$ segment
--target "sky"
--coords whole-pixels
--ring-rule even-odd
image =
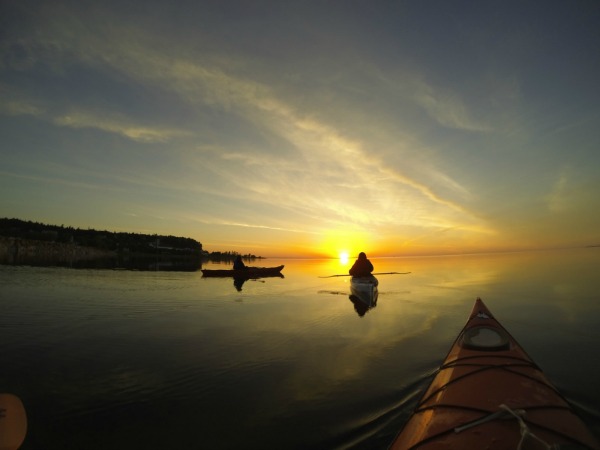
[[[313,257],[366,252],[370,257],[506,251],[600,245],[600,4],[597,0],[545,1],[380,1],[260,1],[147,0],[59,1],[1,0],[0,5],[0,216],[82,228],[193,237],[208,251],[233,251],[264,256]]]

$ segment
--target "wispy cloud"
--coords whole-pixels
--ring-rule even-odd
[[[559,90],[547,88],[557,82],[542,71],[520,72],[513,51],[463,47],[462,60],[437,57],[447,43],[405,39],[422,37],[423,28],[402,31],[380,22],[381,34],[362,35],[360,27],[346,27],[342,19],[370,20],[345,11],[328,32],[304,30],[302,22],[318,11],[277,16],[279,26],[271,28],[267,19],[256,42],[255,23],[230,28],[230,14],[203,4],[185,10],[190,20],[172,22],[181,10],[173,7],[169,21],[147,9],[133,20],[108,2],[82,7],[60,2],[29,4],[13,2],[7,8],[14,16],[0,43],[0,112],[10,129],[0,151],[4,171],[15,185],[47,187],[83,204],[72,188],[105,189],[96,199],[109,205],[112,192],[119,192],[119,205],[134,205],[140,223],[144,211],[177,226],[192,222],[206,229],[237,235],[334,234],[344,230],[384,241],[386,235],[407,243],[461,239],[486,246],[489,237],[511,236],[513,222],[531,221],[549,213],[566,222],[566,211],[586,216],[580,223],[593,223],[585,203],[595,202],[597,157],[594,125],[598,118],[592,93],[579,107],[549,108],[563,103]],[[588,85],[583,77],[564,91],[584,97]],[[285,35],[285,19],[300,32],[275,43],[272,38]],[[566,169],[562,152],[569,145],[579,148]],[[465,29],[479,35],[480,25]]]
[[[38,116],[44,114],[45,108],[41,106],[39,101],[32,99],[27,95],[15,88],[5,84],[6,83],[0,83],[0,114],[15,116],[25,115]]]
[[[233,222],[226,220],[196,220],[196,222],[202,223],[208,225],[227,226],[241,228],[250,228],[264,230],[281,231],[302,234],[317,234],[319,233],[310,230],[304,229],[299,229],[280,227],[263,225],[259,224],[237,222]]]
[[[221,194],[233,197],[245,197],[252,201],[266,202],[283,209],[291,209],[303,215],[319,217],[326,221],[338,220],[372,226],[377,223],[391,223],[399,220],[393,209],[399,202],[392,197],[407,199],[414,196],[412,190],[422,198],[412,198],[409,202],[426,208],[425,199],[471,218],[464,224],[476,220],[465,207],[442,197],[425,184],[388,167],[386,161],[365,150],[364,143],[346,136],[336,129],[335,125],[302,113],[275,94],[270,88],[258,81],[227,72],[225,68],[212,65],[210,61],[188,60],[181,54],[157,50],[148,36],[139,39],[126,39],[128,33],[136,33],[117,29],[104,41],[88,34],[73,41],[73,34],[59,34],[63,40],[58,47],[70,55],[77,55],[82,63],[94,65],[99,61],[130,78],[175,92],[184,101],[192,105],[214,107],[240,115],[248,121],[287,142],[297,153],[283,157],[271,151],[247,151],[218,149],[219,158],[232,162],[231,166],[221,166],[206,159],[198,163],[209,168],[222,179],[240,188],[240,192]],[[135,141],[148,143],[163,142],[193,133],[167,127],[141,125],[117,112],[103,113],[75,109],[71,112],[53,118],[54,124],[75,128],[94,128],[124,136]],[[416,99],[432,116],[447,126],[480,131],[486,128],[470,119],[462,103],[455,97],[440,94],[421,83]],[[359,195],[371,202],[371,211],[366,213],[364,204],[352,201]],[[457,190],[460,186],[440,173],[436,176]],[[401,218],[416,226],[419,214]],[[252,171],[242,178],[236,163]],[[418,225],[430,227],[434,222],[428,221]],[[347,180],[352,180],[349,191]]]
[[[0,101],[0,114],[4,114],[12,116],[28,115],[33,116],[40,116],[44,112],[42,108],[34,104],[26,102],[14,101],[5,101],[7,102]]]
[[[46,105],[43,100],[27,98],[31,96],[11,91],[7,86],[0,86],[0,114],[15,116],[29,115],[51,122],[59,126],[64,126],[74,128],[91,128],[101,130],[109,133],[121,135],[134,141],[147,143],[166,142],[171,139],[190,135],[190,131],[157,125],[148,125],[137,123],[135,119],[130,118],[117,111],[108,112],[88,110],[72,107],[70,112],[65,114],[58,113]]]
[[[75,128],[92,128],[124,136],[132,140],[145,143],[166,142],[175,137],[180,137],[191,134],[186,131],[166,128],[161,126],[157,126],[153,127],[136,124],[129,119],[113,114],[109,117],[103,117],[97,113],[83,112],[80,111],[56,117],[52,120],[57,125]]]
[[[475,118],[469,111],[465,103],[457,94],[447,90],[436,88],[421,81],[414,84],[414,100],[435,120],[444,127],[468,131],[481,132],[489,132],[493,130],[491,126]]]

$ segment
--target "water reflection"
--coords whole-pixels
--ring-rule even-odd
[[[139,271],[157,271],[180,272],[195,272],[201,270],[202,266],[201,259],[193,257],[157,257],[135,256],[129,256],[127,257],[115,257],[88,259],[74,259],[70,260],[33,258],[20,260],[18,264],[11,264],[16,266],[20,265],[36,267],[58,267],[76,269],[124,270]]]
[[[234,281],[233,284],[237,291],[242,291],[242,287],[244,283],[249,279],[245,277],[234,277]]]
[[[241,292],[244,284],[249,280],[255,281],[256,282],[265,283],[265,279],[264,281],[263,278],[278,278],[282,279],[285,278],[283,274],[276,275],[254,276],[249,277],[249,276],[242,277],[236,276],[233,277],[233,284],[237,292]]]
[[[356,312],[361,318],[371,309],[375,308],[377,305],[377,300],[371,303],[367,303],[359,297],[352,294],[348,297],[353,304]]]
[[[589,356],[600,353],[599,251],[578,257],[522,254],[466,257],[373,259],[377,272],[413,272],[409,275],[379,275],[377,310],[353,300],[349,277],[319,278],[349,273],[339,260],[269,260],[269,265],[286,264],[285,279],[240,280],[241,295],[234,279],[207,279],[196,273],[76,270],[0,266],[0,329],[7,330],[1,351],[4,360],[12,362],[2,369],[3,388],[19,394],[39,419],[28,438],[29,448],[71,448],[102,449],[119,442],[131,449],[154,448],[159,441],[167,447],[194,448],[200,440],[222,448],[387,448],[411,407],[411,401],[428,374],[437,368],[463,324],[475,298],[480,295],[511,332],[570,398],[594,412],[600,401],[597,380],[600,376],[600,360]],[[600,431],[600,415],[591,412],[590,422]],[[585,362],[585,371],[572,369]],[[232,422],[239,432],[230,433]]]

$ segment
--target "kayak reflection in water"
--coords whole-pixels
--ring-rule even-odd
[[[242,291],[242,288],[243,284],[249,279],[246,277],[234,277],[234,281],[233,283],[237,291]]]
[[[355,311],[359,317],[363,317],[370,309],[375,308],[377,304],[376,300],[370,305],[367,304],[357,296],[353,294],[349,296],[350,301],[353,303]]]
[[[370,276],[372,271],[374,270],[373,264],[369,260],[364,252],[358,254],[358,258],[355,262],[352,267],[348,273],[354,277],[359,277]]]
[[[237,291],[242,291],[242,287],[244,283],[248,280],[247,274],[238,274],[234,276],[234,285]],[[241,255],[237,255],[234,261],[233,266],[233,270],[238,270],[245,271],[249,271],[249,267],[245,265],[242,259]]]

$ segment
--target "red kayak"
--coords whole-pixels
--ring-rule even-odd
[[[451,348],[444,362],[420,400],[413,414],[392,444],[391,449],[438,449],[487,449],[491,450],[544,449],[600,449],[600,444],[562,396],[516,341],[492,315],[481,299],[477,299],[468,321]]]

